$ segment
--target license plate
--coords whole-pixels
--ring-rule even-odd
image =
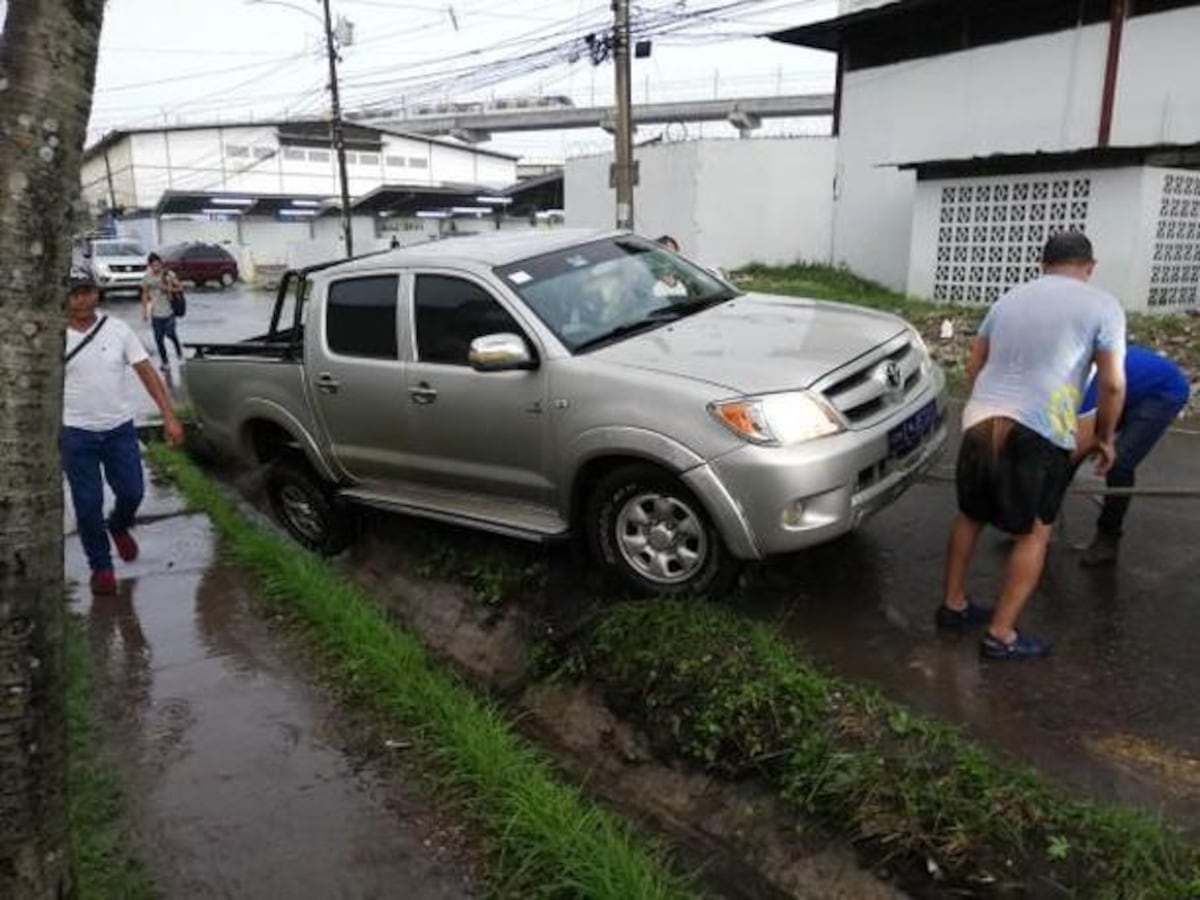
[[[936,401],[932,401],[906,420],[888,432],[889,455],[893,457],[902,457],[912,452],[936,428],[939,418]]]

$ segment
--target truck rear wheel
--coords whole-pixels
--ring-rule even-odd
[[[595,559],[621,584],[639,594],[719,596],[734,586],[741,565],[732,557],[701,504],[676,477],[652,465],[633,464],[616,469],[601,479],[593,491],[585,514],[589,547]]]
[[[352,543],[355,535],[355,524],[352,511],[312,470],[306,462],[287,456],[272,462],[267,474],[266,489],[273,515],[297,542],[316,553],[327,556],[338,553]]]

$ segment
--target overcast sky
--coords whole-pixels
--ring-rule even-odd
[[[328,110],[327,79],[318,0],[108,0],[89,138],[118,127],[290,115],[317,115]],[[569,96],[577,105],[612,103],[612,63],[592,65],[582,39],[611,25],[609,0],[331,0],[333,17],[346,16],[354,25],[353,43],[344,49],[341,77],[344,107],[497,98],[533,94]],[[650,59],[633,61],[634,102],[789,93],[832,91],[833,58],[752,36],[836,15],[836,0],[649,0],[633,5],[635,25],[658,35]],[[598,130],[496,135],[488,146],[542,161],[610,148],[612,139]],[[827,120],[772,122],[765,131],[776,133],[827,131]],[[672,137],[725,136],[735,133],[725,125],[674,127]],[[649,138],[662,129],[643,127],[636,139]]]

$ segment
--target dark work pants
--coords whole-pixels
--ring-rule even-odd
[[[1130,488],[1135,486],[1137,468],[1172,423],[1182,408],[1182,404],[1169,399],[1150,397],[1127,406],[1119,426],[1116,441],[1116,461],[1106,480],[1109,488]],[[1097,524],[1097,531],[1110,537],[1121,537],[1123,522],[1131,502],[1130,496],[1106,496]]]
[[[109,431],[94,431],[64,426],[61,438],[62,465],[69,483],[80,537],[92,571],[113,568],[108,533],[120,534],[131,527],[144,494],[143,471],[136,432],[132,420]],[[103,512],[103,490],[102,473],[117,499],[114,509],[106,524]]]

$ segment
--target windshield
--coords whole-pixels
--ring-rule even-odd
[[[736,296],[733,289],[703,269],[654,243],[635,237],[617,237],[578,246],[495,269],[497,273],[572,352],[585,350],[605,341],[634,333],[643,325],[652,327]]]
[[[145,257],[145,251],[134,241],[106,240],[93,242],[93,255],[107,257]]]

